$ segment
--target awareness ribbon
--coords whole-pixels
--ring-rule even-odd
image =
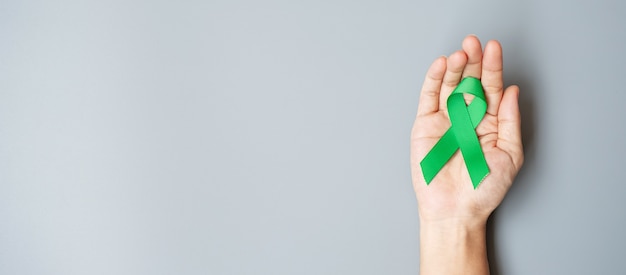
[[[481,82],[479,79],[472,77],[466,77],[458,85],[447,99],[447,105],[451,126],[428,153],[420,163],[426,182],[428,185],[458,149],[461,151],[465,164],[470,176],[474,189],[476,189],[480,183],[490,172],[477,136],[474,130],[483,118],[486,112],[487,105]],[[463,94],[469,94],[475,96],[469,105],[466,105]]]

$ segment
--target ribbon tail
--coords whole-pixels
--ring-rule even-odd
[[[450,127],[443,136],[439,140],[435,145],[422,160],[420,164],[424,178],[427,184],[429,184],[444,166],[457,150],[458,146],[453,132]]]

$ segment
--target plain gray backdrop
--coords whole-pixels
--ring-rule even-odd
[[[504,49],[506,84],[520,84],[526,163],[505,200],[492,217],[489,227],[490,260],[493,274],[623,274],[626,216],[624,167],[626,123],[625,91],[626,5],[624,1],[416,1],[399,0],[385,1],[250,1],[70,1],[1,0],[0,5],[0,274],[418,274],[418,215],[409,172],[409,137],[424,73],[434,58],[457,51],[464,36],[474,32],[483,40],[500,39]]]

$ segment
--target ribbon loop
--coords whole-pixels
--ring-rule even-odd
[[[476,189],[480,183],[489,174],[489,169],[477,136],[475,129],[483,118],[486,112],[487,105],[482,85],[479,79],[472,77],[466,77],[459,84],[447,99],[447,105],[451,126],[424,158],[420,163],[426,183],[429,184],[457,150],[460,150],[471,179],[474,189]],[[465,104],[464,94],[469,94],[475,97],[469,105]]]

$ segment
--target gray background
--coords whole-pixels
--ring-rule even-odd
[[[473,32],[483,40],[500,39],[505,52],[506,84],[520,84],[526,163],[504,202],[493,216],[488,230],[493,274],[615,274],[624,273],[626,187],[624,177],[626,91],[623,87],[626,41],[626,5],[619,1],[398,1],[5,1],[0,1],[0,274],[417,274],[419,251],[417,210],[409,173],[408,140],[424,73],[433,59],[458,49],[464,36]]]

